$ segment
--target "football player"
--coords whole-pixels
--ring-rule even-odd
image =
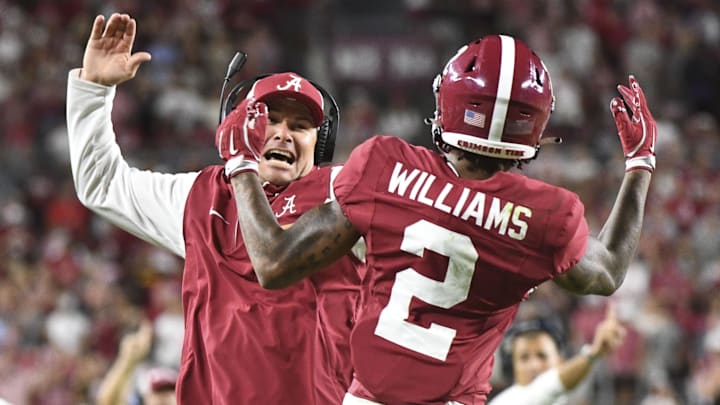
[[[333,183],[336,200],[307,212],[287,231],[277,225],[253,170],[244,170],[232,178],[243,236],[259,280],[267,288],[280,288],[295,282],[341,257],[363,235],[367,246],[362,303],[350,340],[355,377],[344,403],[427,404],[459,403],[478,404],[486,401],[494,353],[522,301],[536,286],[550,279],[574,293],[610,295],[620,287],[639,240],[647,193],[655,163],[656,126],[638,82],[630,75],[629,86],[618,86],[621,97],[612,98],[610,106],[626,158],[622,183],[610,215],[598,236],[590,236],[582,202],[571,191],[524,176],[512,169],[536,156],[554,103],[551,78],[541,59],[524,43],[506,35],[490,35],[465,45],[452,57],[434,83],[437,105],[432,133],[438,151],[414,146],[396,137],[376,136],[356,147]],[[239,128],[261,127],[266,118],[261,108],[251,109]],[[242,152],[248,161],[263,145],[262,136],[249,136]]]
[[[251,265],[240,230],[229,176],[234,168],[215,165],[190,173],[166,174],[129,168],[116,142],[110,118],[116,85],[134,77],[140,65],[152,57],[146,52],[132,53],[137,22],[126,14],[113,14],[106,23],[103,15],[95,18],[81,68],[68,72],[67,118],[72,172],[79,200],[102,217],[147,241],[166,248],[185,259],[182,289],[185,330],[177,392],[179,404],[316,404],[339,403],[349,385],[352,373],[349,357],[348,337],[359,292],[358,261],[348,256],[314,278],[282,291],[267,291],[260,286]],[[238,115],[244,117],[248,100],[266,102],[270,121],[261,135],[266,141],[255,162],[263,187],[263,193],[281,224],[288,227],[305,211],[331,198],[330,178],[338,167],[316,167],[313,160],[324,115],[322,94],[309,81],[293,73],[281,73],[258,79],[245,100],[223,120],[217,131],[216,141],[220,154],[229,161],[237,151],[232,137],[224,136]]]

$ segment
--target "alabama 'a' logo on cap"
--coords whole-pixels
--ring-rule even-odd
[[[283,91],[288,90],[292,87],[294,92],[300,92],[302,84],[302,78],[299,77],[294,75],[290,74],[291,79],[286,82],[285,85],[278,85],[275,87],[279,90]]]
[[[303,104],[309,108],[315,125],[319,127],[323,123],[324,113],[323,109],[324,101],[321,93],[310,81],[295,73],[289,72],[272,74],[256,81],[246,96],[246,99],[251,99],[255,101],[265,101],[270,97],[276,96],[290,98]]]

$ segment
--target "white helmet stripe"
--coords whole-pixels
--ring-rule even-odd
[[[489,130],[489,140],[494,141],[502,141],[502,136],[507,115],[514,77],[515,59],[515,42],[513,38],[503,35],[499,35],[501,42],[501,53],[500,69],[496,99]]]

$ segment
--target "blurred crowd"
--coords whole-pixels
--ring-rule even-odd
[[[250,54],[239,80],[267,72],[296,70],[334,93],[342,112],[336,160],[343,161],[353,146],[376,133],[396,135],[430,147],[430,130],[422,121],[433,113],[432,78],[463,43],[488,33],[506,33],[524,40],[544,59],[552,75],[557,103],[546,136],[562,136],[564,144],[544,146],[539,158],[523,168],[528,175],[570,188],[582,197],[592,231],[596,234],[608,213],[623,173],[623,159],[608,105],[617,85],[633,72],[645,90],[659,126],[658,165],[651,188],[640,249],[622,288],[612,297],[630,333],[623,346],[574,397],[577,404],[711,404],[720,402],[720,139],[720,3],[714,0],[407,0],[188,0],[182,1],[0,0],[0,313],[0,396],[15,404],[93,404],[99,383],[117,354],[119,341],[145,318],[153,319],[155,335],[150,363],[170,367],[178,366],[183,329],[180,299],[181,259],[143,242],[93,216],[76,200],[69,167],[65,122],[65,93],[68,70],[79,66],[94,15],[125,11],[139,21],[135,49],[152,52],[153,60],[142,67],[135,79],[120,86],[113,109],[114,128],[126,159],[136,167],[172,172],[194,170],[218,161],[213,142],[218,116],[220,87],[229,61],[237,49]],[[521,307],[519,318],[554,317],[562,321],[575,348],[590,340],[607,301],[604,297],[577,298],[549,284],[538,289]],[[509,381],[499,371],[494,380],[498,391]]]

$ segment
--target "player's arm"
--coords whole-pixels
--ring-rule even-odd
[[[359,233],[345,216],[336,200],[306,211],[289,229],[283,229],[277,222],[261,186],[257,175],[253,172],[243,172],[232,178],[240,226],[247,250],[260,283],[263,287],[271,289],[282,288],[328,266],[349,252],[360,236]]]
[[[652,174],[655,167],[655,144],[657,129],[655,121],[650,112],[643,92],[634,77],[630,76],[630,88],[619,84],[618,89],[623,98],[612,98],[610,106],[626,158],[625,174],[618,194],[610,214],[602,229],[596,238],[589,237],[586,252],[582,259],[568,271],[553,280],[565,289],[582,294],[593,294],[610,295],[619,288],[624,279],[629,265],[635,254],[641,231],[646,200]],[[628,115],[625,104],[632,110],[632,118]]]
[[[347,219],[336,200],[305,212],[289,229],[283,229],[277,222],[257,176],[258,164],[267,126],[267,106],[261,102],[250,105],[248,100],[244,100],[222,121],[216,132],[216,144],[220,156],[225,162],[225,175],[230,178],[233,188],[242,235],[255,272],[262,286],[271,289],[282,288],[327,266],[349,252],[360,236],[358,232]]]
[[[637,170],[625,174],[621,187],[610,215],[604,226],[597,237],[589,237],[585,254],[578,263],[565,273],[552,279],[559,285],[565,289],[580,294],[593,294],[610,295],[619,288],[625,277],[627,269],[635,253],[639,240],[643,219],[645,202],[651,176],[649,172]]]

